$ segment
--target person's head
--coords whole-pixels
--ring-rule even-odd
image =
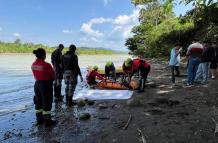
[[[200,41],[196,38],[195,37],[192,41],[192,43],[195,43]]]
[[[93,70],[98,71],[98,66],[95,65],[93,68]]]
[[[72,44],[72,45],[69,46],[69,51],[74,52],[76,51],[76,46]]]
[[[46,52],[43,48],[39,48],[35,50],[33,50],[33,55],[34,53],[38,60],[39,59],[43,59],[43,61],[46,57]]]
[[[106,64],[106,67],[110,67],[114,64],[113,63],[112,61],[108,61]]]
[[[129,58],[124,61],[124,64],[126,67],[130,67],[132,62],[132,60],[133,59]]]
[[[63,44],[59,44],[58,48],[56,49],[59,49],[61,52],[64,48],[64,45]]]
[[[176,50],[177,49],[181,48],[181,43],[179,42],[178,41],[175,45]]]

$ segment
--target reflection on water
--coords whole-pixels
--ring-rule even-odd
[[[32,75],[31,68],[30,68],[32,63],[35,59],[34,55],[30,54],[19,54],[21,55],[15,54],[10,54],[6,55],[0,55],[0,116],[5,114],[32,107],[33,103],[32,98],[34,94],[33,89],[34,79]],[[123,61],[129,56],[127,55],[82,55],[80,56],[79,57],[79,62],[82,73],[84,78],[85,78],[86,70],[87,67],[93,65],[97,65],[101,68],[103,68],[105,63],[109,60],[113,61],[116,67],[117,67],[121,66]],[[76,90],[76,94],[83,88],[85,87],[85,83],[83,83],[79,82]],[[50,62],[50,55],[48,55],[46,61]],[[62,95],[64,90],[63,88],[62,93]]]

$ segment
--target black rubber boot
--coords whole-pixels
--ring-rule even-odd
[[[61,95],[57,96],[56,96],[54,100],[56,102],[62,102],[63,100],[63,96],[59,96]]]
[[[43,123],[43,117],[42,113],[36,113],[36,119],[37,123],[35,124],[39,125],[42,125]]]
[[[76,102],[73,102],[72,96],[69,96],[68,99],[68,104],[66,105],[71,106],[77,105],[76,104]]]
[[[51,115],[50,114],[46,114],[45,116],[44,114],[44,123],[45,127],[54,126],[58,123],[56,121],[51,119]]]

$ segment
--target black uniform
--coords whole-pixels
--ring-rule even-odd
[[[217,69],[218,57],[218,47],[211,47],[211,50],[210,51],[212,55],[211,60],[210,69]]]
[[[56,100],[62,100],[61,91],[61,85],[63,77],[62,59],[62,54],[60,50],[61,49],[57,49],[52,53],[51,57],[51,61],[55,72],[54,90],[54,96]]]
[[[66,96],[66,102],[68,105],[72,105],[73,101],[72,103],[72,99],[77,83],[77,79],[78,75],[82,76],[81,73],[78,63],[78,58],[73,51],[68,51],[65,55],[64,53],[62,60],[64,72],[64,78],[66,86],[65,90]]]

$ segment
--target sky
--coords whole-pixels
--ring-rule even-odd
[[[79,47],[101,47],[116,50],[126,50],[124,44],[126,38],[131,37],[132,33],[131,32],[132,27],[139,24],[138,19],[140,8],[131,4],[131,0],[0,0],[0,41],[12,42],[18,38],[24,42],[41,43],[50,46],[57,46],[60,42],[67,46],[74,44]],[[184,15],[187,10],[192,7],[176,4],[174,11],[177,16],[181,14]]]

